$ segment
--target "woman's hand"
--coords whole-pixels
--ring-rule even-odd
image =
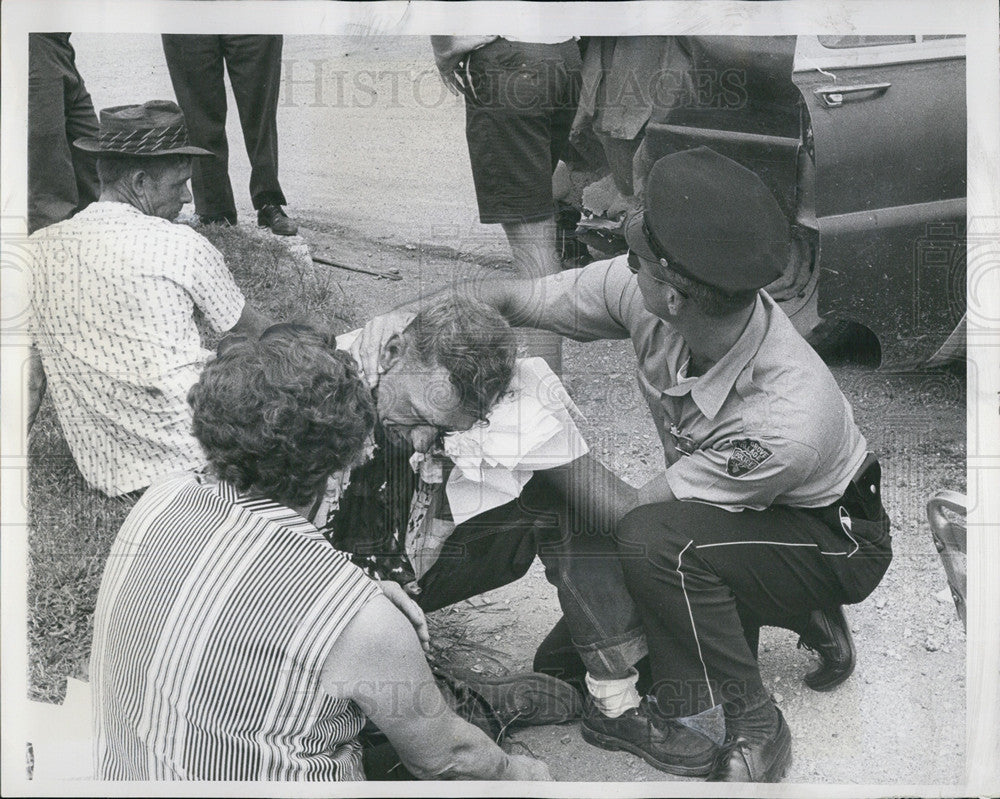
[[[352,353],[358,362],[365,378],[371,387],[377,386],[379,379],[381,354],[385,345],[394,335],[401,334],[416,315],[411,311],[393,311],[373,318],[366,323],[352,347]]]

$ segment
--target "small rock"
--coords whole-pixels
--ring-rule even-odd
[[[779,675],[775,677],[775,681],[776,683],[781,681],[781,679],[780,675]]]
[[[474,672],[478,673],[482,673],[484,669],[482,665],[478,663],[471,665],[471,670]]]
[[[778,693],[773,693],[772,696],[774,702],[778,704],[782,702],[784,698],[782,694]]]
[[[571,740],[571,736],[569,735],[565,735],[560,739],[560,743],[566,745],[564,744],[569,744]]]
[[[936,601],[942,604],[948,604],[952,602],[952,595],[949,587],[946,587],[933,595]]]
[[[940,650],[940,644],[933,638],[928,637],[924,642],[924,646],[926,650],[932,652]]]
[[[417,249],[416,245],[410,244],[405,244],[403,248],[409,251],[413,251]]]
[[[886,604],[886,600],[885,597],[880,597],[876,599],[875,604],[876,608],[880,610],[884,608]]]

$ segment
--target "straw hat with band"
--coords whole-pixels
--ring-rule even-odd
[[[771,192],[754,172],[706,147],[699,147],[661,157],[652,167],[647,180],[645,211],[633,216],[626,225],[625,234],[629,248],[643,258],[653,261],[665,260],[671,270],[691,279],[729,293],[762,288],[781,276],[789,257],[789,225]]]
[[[171,101],[153,100],[140,105],[127,105],[101,109],[98,138],[87,137],[74,140],[74,146],[85,151],[102,155],[110,155],[144,157],[181,155],[198,156],[211,156],[211,151],[190,145],[183,113],[177,104]]]

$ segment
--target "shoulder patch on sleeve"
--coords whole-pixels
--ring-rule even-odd
[[[748,474],[770,458],[774,454],[760,442],[753,439],[735,439],[731,442],[733,449],[727,463],[727,471],[730,476],[739,477]]]

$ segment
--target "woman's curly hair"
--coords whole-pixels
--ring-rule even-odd
[[[206,366],[198,383],[189,392],[188,401],[193,410],[193,432],[218,476],[242,491],[254,490],[284,505],[300,506],[313,501],[331,473],[354,464],[376,420],[373,400],[350,355],[336,351],[330,339],[303,325],[281,324],[267,329],[257,341],[232,336],[220,344],[218,357]]]

